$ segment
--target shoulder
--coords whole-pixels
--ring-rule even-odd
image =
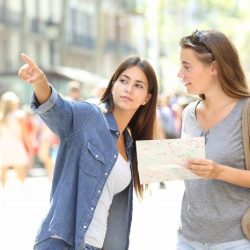
[[[66,100],[67,104],[68,102],[69,104],[72,108],[72,109],[77,111],[81,110],[85,110],[91,112],[98,112],[99,108],[95,104],[84,101],[76,101]]]
[[[194,101],[190,103],[184,108],[183,112],[183,116],[188,115],[196,113],[195,112],[196,107],[200,101],[199,99],[198,101]]]
[[[70,101],[73,112],[73,116],[77,119],[84,120],[88,119],[87,120],[91,121],[91,120],[95,121],[101,119],[103,119],[103,115],[106,111],[105,107],[103,105],[99,105],[92,103],[91,103],[84,101],[80,102],[78,101],[76,102],[71,102]]]

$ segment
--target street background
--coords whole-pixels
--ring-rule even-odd
[[[47,177],[31,177],[27,178],[23,186],[19,183],[14,174],[10,172],[5,192],[0,188],[0,250],[31,250],[38,227],[47,208],[49,200],[50,184]],[[150,191],[143,202],[139,202],[135,196],[134,201],[134,207],[133,220],[130,239],[130,250],[170,250],[175,249],[176,232],[178,225],[181,198],[183,190],[183,186],[182,182],[176,181],[166,183],[166,189],[160,189],[158,184],[153,184]]]
[[[200,1],[188,0],[182,1],[162,0],[37,0],[0,0],[0,99],[7,92],[11,91],[20,98],[20,110],[25,111],[25,131],[29,129],[29,137],[30,145],[26,144],[27,150],[31,157],[27,171],[39,170],[37,164],[47,171],[47,177],[43,174],[25,176],[25,181],[23,187],[12,171],[8,171],[8,180],[4,192],[0,184],[0,250],[31,250],[38,227],[49,203],[50,184],[49,180],[53,172],[53,165],[58,141],[29,109],[32,88],[19,79],[17,75],[18,70],[23,63],[19,57],[22,52],[27,53],[44,71],[49,81],[62,96],[70,97],[70,81],[78,82],[79,100],[85,100],[99,98],[97,94],[114,72],[116,68],[124,58],[131,54],[137,54],[149,60],[156,72],[159,85],[158,111],[165,115],[160,124],[165,125],[170,124],[158,139],[169,138],[176,138],[180,137],[182,111],[191,100],[177,74],[180,66],[179,50],[180,51],[179,41],[181,37],[189,35],[196,30],[219,29],[231,39],[239,52],[240,58],[248,80],[250,76],[250,17],[249,13],[250,1],[244,0],[232,0],[228,1],[208,0]],[[152,185],[151,192],[143,202],[139,202],[135,196],[130,250],[175,250],[176,232],[178,225],[183,186],[183,182],[173,181],[166,183],[166,189],[160,189],[158,184]],[[0,117],[4,111],[0,109]],[[16,157],[14,152],[10,157]]]

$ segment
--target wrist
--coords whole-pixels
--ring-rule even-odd
[[[224,165],[223,165],[216,163],[215,162],[216,168],[215,166],[216,170],[216,178],[214,179],[221,180],[223,179],[224,168],[225,169]]]

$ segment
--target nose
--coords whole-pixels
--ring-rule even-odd
[[[177,77],[182,78],[183,80],[184,75],[181,69],[180,69],[178,73],[177,72]]]
[[[178,74],[177,72],[177,77],[179,77],[180,79],[181,75],[181,70],[179,70]]]
[[[129,83],[130,84],[127,84],[125,88],[125,92],[130,93],[132,92],[133,84]]]

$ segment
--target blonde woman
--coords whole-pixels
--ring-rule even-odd
[[[20,101],[18,96],[13,92],[9,92],[4,93],[1,97],[0,110],[0,159],[1,181],[4,188],[5,186],[7,177],[7,173],[10,168],[13,168],[17,173],[19,180],[23,183],[25,179],[26,175],[28,160],[28,155],[24,145],[26,138],[26,132],[24,121],[25,116],[23,111],[19,109],[19,105]]]

